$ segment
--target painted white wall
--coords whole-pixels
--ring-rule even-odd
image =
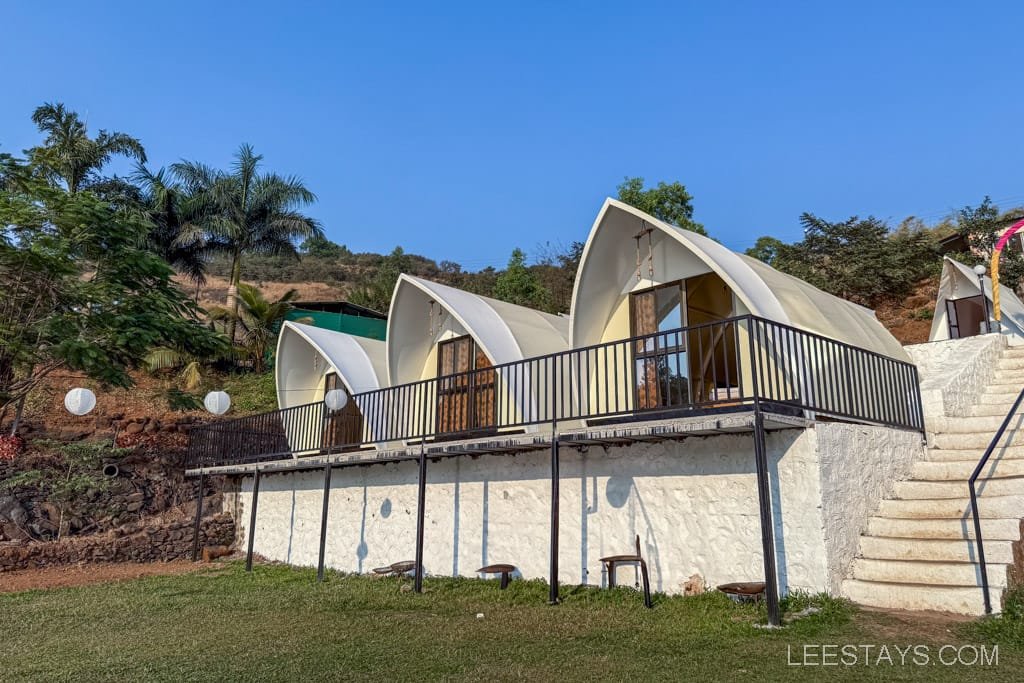
[[[939,341],[907,346],[906,349],[918,369],[923,407],[927,425],[932,419],[947,416],[966,416],[982,391],[992,378],[998,357],[1007,344],[1007,336],[999,334],[988,334],[952,340]]]
[[[678,593],[683,582],[696,572],[711,586],[730,581],[761,580],[763,571],[752,440],[749,435],[725,435],[580,452],[564,447],[561,453],[561,488],[560,581],[569,584],[605,585],[600,556],[629,552],[638,533],[650,567],[653,588]],[[881,428],[819,423],[815,429],[772,432],[768,440],[780,581],[783,586],[813,591],[836,590],[849,564],[860,531],[879,500],[888,472],[900,469],[911,454],[913,435]],[[474,576],[476,568],[495,561],[515,564],[525,578],[547,578],[548,562],[550,485],[548,451],[516,455],[448,459],[428,464],[425,569],[430,574]],[[328,566],[348,572],[363,572],[415,556],[416,463],[336,469],[333,473],[326,559]],[[261,482],[255,541],[256,552],[270,559],[309,566],[317,562],[322,488],[322,472],[264,476]],[[244,539],[249,516],[252,479],[247,477],[231,503]],[[635,581],[634,569],[621,569],[620,583]],[[887,455],[901,448],[899,457]]]

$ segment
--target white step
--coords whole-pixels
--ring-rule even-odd
[[[975,449],[982,453],[988,446],[995,435],[995,429],[986,433],[982,432],[972,433],[936,433],[931,436],[930,443],[935,449],[954,450]],[[1002,445],[1024,446],[1024,430],[1008,430],[1003,436]]]
[[[972,417],[991,416],[995,416],[1003,418],[1007,415],[1012,407],[1013,400],[1004,403],[986,402],[981,402],[972,408],[970,412]]]
[[[927,420],[928,430],[936,434],[945,433],[968,434],[977,434],[987,435],[990,440],[1002,424],[1005,418],[1005,413],[1001,415],[958,417],[937,417]],[[1007,433],[1014,431],[1024,436],[1024,412],[1012,419],[1007,428]]]
[[[877,515],[893,519],[943,519],[969,517],[970,503],[966,492],[964,498],[900,500],[882,500]],[[1014,496],[987,496],[979,499],[979,516],[983,519],[1003,519],[1024,517],[1024,494]]]
[[[1001,374],[1014,376],[1019,376],[1024,374],[1024,358],[1018,354],[1008,355],[1005,354],[996,361],[997,375]]]
[[[950,460],[938,462],[934,461],[919,461],[913,464],[911,479],[921,481],[959,481],[965,483],[977,466],[979,459],[958,461]],[[997,450],[990,458],[983,469],[979,480],[979,484],[986,479],[1013,477],[1024,477],[1024,459],[1005,459],[1000,457]]]
[[[867,534],[871,536],[895,538],[961,540],[974,537],[974,521],[970,515],[959,518],[940,518],[918,519],[892,518],[876,516],[868,519]],[[1021,539],[1021,524],[1019,519],[990,519],[982,518],[982,534],[984,540],[1000,540],[1017,541]]]
[[[861,536],[859,556],[870,559],[895,560],[913,560],[955,562],[973,562],[977,560],[975,547],[972,540],[948,540],[891,538],[872,536]],[[993,540],[985,543],[986,562],[1009,564],[1013,561],[1012,545],[1010,541]]]
[[[901,499],[933,499],[950,498],[957,499],[970,497],[966,481],[927,481],[909,480],[898,482],[894,485],[894,497]],[[995,496],[1024,495],[1024,479],[1017,477],[1001,479],[997,478],[979,482],[977,486],[978,496]]]
[[[984,453],[985,448],[967,448],[965,449],[929,449],[926,462],[967,461],[978,462]],[[1019,460],[1024,458],[1024,444],[1019,446],[999,447],[993,452],[992,459],[997,458],[1001,461]]]
[[[842,591],[843,596],[859,604],[874,607],[895,609],[939,611],[973,615],[984,614],[984,602],[981,587],[960,587],[932,586],[920,584],[878,582],[849,579],[843,582]],[[997,609],[999,601],[996,590],[993,595],[993,602]]]
[[[1011,403],[1016,399],[1024,385],[1024,382],[1017,388],[1006,385],[998,387],[989,386],[982,390],[978,398],[979,403],[994,402],[1004,402]]]
[[[980,565],[976,563],[879,560],[859,558],[854,561],[852,574],[853,578],[859,580],[903,584],[925,584],[935,586],[955,586],[976,587],[981,585],[981,574]],[[1000,591],[1006,587],[1007,579],[1006,565],[987,563],[989,586],[994,591]]]

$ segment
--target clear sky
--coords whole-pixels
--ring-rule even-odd
[[[1024,5],[1015,2],[671,3],[466,3],[138,2],[1,2],[0,151],[16,152],[39,140],[28,116],[42,101],[62,101],[88,118],[89,126],[129,132],[142,140],[155,167],[186,157],[225,167],[241,142],[252,143],[272,170],[300,175],[320,198],[310,213],[321,219],[330,238],[357,251],[386,251],[395,247],[475,268],[505,263],[512,248],[584,239],[602,202],[626,175],[684,183],[695,197],[696,219],[728,247],[746,249],[760,234],[799,239],[798,215],[805,210],[830,219],[872,214],[895,222],[912,213],[932,220],[988,194],[1003,205],[1024,203],[1024,93],[1019,31],[1024,22]]]

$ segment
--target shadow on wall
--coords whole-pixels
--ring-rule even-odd
[[[665,582],[682,568],[663,565],[679,543],[704,525],[692,501],[678,508],[691,511],[684,518],[666,519],[673,509],[665,499],[673,495],[695,496],[693,491],[706,488],[757,508],[756,472],[751,435],[692,437],[660,447],[637,446],[637,450],[590,447],[591,451],[563,448],[563,496],[572,488],[566,484],[578,478],[578,519],[571,518],[570,507],[562,505],[562,530],[579,525],[579,581],[589,584],[589,575],[600,556],[632,552],[635,535],[640,535],[642,552],[649,563],[656,591],[672,590]],[[531,453],[473,458],[429,459],[428,466],[427,532],[429,553],[435,556],[439,546],[430,543],[432,516],[446,508],[445,501],[432,492],[433,486],[450,485],[451,508],[450,565],[453,576],[476,568],[463,566],[463,533],[469,520],[480,533],[480,567],[489,564],[494,533],[518,533],[526,523],[534,524],[534,540],[540,524],[545,535],[549,502],[543,494],[523,498],[527,504],[544,509],[512,518],[492,520],[491,486],[548,481],[549,463],[547,451]],[[379,505],[379,517],[403,525],[387,531],[369,531],[371,489],[381,493],[398,486],[415,489],[416,463],[398,463],[367,466],[359,477],[333,477],[332,491],[362,489],[358,542],[355,548],[356,571],[366,572],[371,541],[380,552],[394,552],[394,538],[413,536],[416,510],[404,517],[393,515],[393,506],[415,507],[415,498],[396,501],[388,493]],[[800,429],[769,434],[769,468],[780,586],[788,586],[786,540],[783,531],[783,505],[779,479],[779,459],[803,433]],[[261,491],[292,489],[289,529],[275,530],[288,535],[287,558],[290,562],[296,550],[292,545],[299,517],[306,515],[319,527],[320,495],[306,496],[302,501],[316,501],[309,511],[298,510],[302,491],[321,490],[321,478],[274,474],[263,479]],[[643,492],[638,483],[673,477],[719,479],[688,487],[681,493],[673,488]],[[737,528],[755,539],[748,551],[760,557],[761,549],[756,514],[740,519],[731,506],[726,513],[735,516]],[[720,488],[720,480],[734,475],[743,475],[731,488]],[[531,545],[522,552],[547,557],[547,549]],[[467,508],[468,484],[481,484]],[[329,513],[336,519],[342,514],[333,502]],[[670,561],[698,564],[694,556]],[[275,532],[260,524],[257,535]],[[712,556],[711,548],[690,554]],[[603,566],[599,585],[608,585]],[[395,553],[411,556],[414,549],[410,543],[407,552]],[[515,563],[515,558],[496,558]],[[382,533],[394,534],[389,541]]]

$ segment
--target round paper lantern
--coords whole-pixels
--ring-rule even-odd
[[[204,407],[211,413],[217,415],[223,415],[229,410],[231,403],[229,395],[223,391],[210,391],[204,398]]]
[[[324,398],[324,402],[328,409],[332,411],[337,411],[342,409],[347,405],[349,398],[348,394],[343,390],[337,388],[326,393]]]
[[[94,393],[90,390],[86,388],[75,388],[66,393],[64,404],[67,410],[71,413],[78,416],[82,416],[87,414],[93,410],[96,404],[96,398]]]

